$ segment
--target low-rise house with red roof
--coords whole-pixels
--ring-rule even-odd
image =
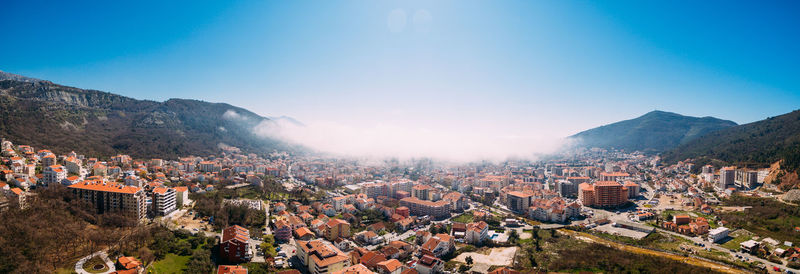
[[[379,274],[400,274],[403,270],[403,264],[399,261],[395,259],[391,259],[378,263],[376,267]]]
[[[246,274],[248,273],[248,269],[244,266],[236,265],[219,265],[217,269],[217,274]]]
[[[444,262],[436,257],[426,254],[417,262],[415,267],[416,271],[420,274],[427,274],[442,273],[444,266]]]

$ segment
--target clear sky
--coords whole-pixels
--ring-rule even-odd
[[[712,116],[744,123],[792,111],[800,105],[800,2],[792,1],[514,1],[96,1],[5,1],[0,9],[0,70],[45,79],[72,86],[102,90],[142,99],[188,98],[230,103],[267,116],[289,115],[309,124],[325,124],[368,134],[378,128],[402,131],[445,131],[444,140],[453,136],[489,135],[540,138],[569,135],[589,128],[638,116],[655,109],[695,116]]]

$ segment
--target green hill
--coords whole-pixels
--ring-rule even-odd
[[[670,149],[704,135],[718,130],[735,126],[735,122],[709,117],[700,118],[680,115],[675,113],[660,111],[652,111],[640,117],[603,126],[584,131],[569,137],[576,141],[576,145],[592,148],[620,149],[630,151],[659,152]]]
[[[711,133],[681,145],[663,154],[663,159],[668,162],[675,162],[691,158],[700,164],[715,162],[740,166],[755,167],[765,167],[781,159],[785,160],[782,167],[791,171],[797,170],[800,165],[800,109],[790,113],[747,124],[736,126]]]
[[[254,153],[268,153],[275,149],[284,150],[292,148],[284,143],[254,135],[252,128],[260,123],[271,121],[244,109],[225,104],[182,99],[172,99],[162,102],[135,99],[101,91],[76,88],[2,72],[0,76],[0,136],[19,144],[29,144],[38,148],[48,148],[60,153],[74,151],[91,156],[106,156],[122,153],[144,158],[173,158],[190,155],[209,155],[220,151],[220,146],[229,145]]]

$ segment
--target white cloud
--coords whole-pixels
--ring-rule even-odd
[[[235,111],[233,110],[228,110],[221,116],[225,119],[232,120],[243,120],[246,118],[242,116]]]

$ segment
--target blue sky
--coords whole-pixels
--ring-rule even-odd
[[[655,109],[696,116],[712,116],[745,123],[792,111],[800,105],[800,16],[800,4],[795,1],[605,1],[598,3],[587,1],[130,1],[66,2],[13,1],[4,3],[0,24],[4,32],[0,41],[0,70],[31,76],[73,86],[103,90],[143,99],[189,98],[229,103],[269,116],[289,115],[307,123],[322,122],[365,128],[387,124],[402,130],[411,127],[471,134],[486,133],[511,136],[566,136],[591,127],[635,117]]]

